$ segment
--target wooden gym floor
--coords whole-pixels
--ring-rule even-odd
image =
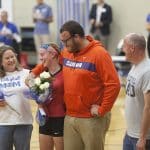
[[[105,150],[122,150],[122,142],[125,131],[126,125],[125,127],[124,112],[124,100],[125,90],[126,89],[122,88],[114,106],[112,110],[112,118],[110,127],[108,132],[106,136],[105,146]],[[31,150],[39,150],[38,133],[38,125],[34,120],[34,125],[32,134],[31,145]],[[31,104],[34,118],[35,118],[35,114],[37,107],[36,109],[36,105],[33,100],[32,102],[31,100]]]

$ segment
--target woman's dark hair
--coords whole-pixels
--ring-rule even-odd
[[[63,31],[68,31],[69,32],[71,36],[73,36],[77,34],[81,37],[84,37],[85,35],[83,28],[79,23],[73,20],[69,20],[71,21],[68,21],[62,25],[61,30],[60,28],[60,33],[65,32]]]
[[[16,54],[16,60],[17,60],[16,69],[16,70],[20,71],[18,70],[22,70],[22,68],[19,63],[17,59],[17,56],[17,55],[14,48],[10,46],[6,45],[4,45],[0,47],[0,77],[4,77],[6,74],[6,73],[2,65],[2,61],[4,53],[8,50],[10,50]]]

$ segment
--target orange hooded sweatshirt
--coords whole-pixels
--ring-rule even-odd
[[[90,44],[84,49],[80,50],[80,52],[75,54],[71,53],[69,53],[66,48],[62,53],[63,59],[63,66],[64,86],[64,90],[65,92],[64,97],[67,110],[67,115],[77,117],[91,117],[90,109],[92,104],[98,104],[99,106],[99,115],[102,116],[111,110],[112,107],[119,93],[120,89],[120,85],[119,78],[113,63],[109,54],[104,48],[102,44],[98,41],[94,40],[89,36],[86,36],[87,40],[89,40]]]
[[[66,48],[62,51],[63,63],[64,90],[64,96],[66,107],[66,114],[70,116],[79,117],[85,118],[92,117],[91,112],[90,114],[91,105],[96,104],[100,105],[99,106],[99,115],[102,116],[106,114],[106,113],[110,111],[119,93],[120,89],[120,85],[119,78],[113,63],[109,54],[104,48],[102,44],[98,41],[95,40],[89,36],[87,36],[86,39],[90,41],[89,45],[77,53],[69,53]],[[38,68],[34,68],[35,72],[37,73]],[[41,70],[42,66],[38,66],[40,71]]]

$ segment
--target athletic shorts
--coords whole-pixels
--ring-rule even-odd
[[[64,126],[64,117],[49,117],[47,120],[45,125],[43,126],[39,126],[39,132],[40,134],[49,135],[55,137],[61,137],[63,136]]]

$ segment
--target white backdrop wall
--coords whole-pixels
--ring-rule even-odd
[[[147,36],[147,32],[145,29],[145,20],[146,16],[150,11],[150,0],[104,0],[112,6],[113,14],[113,22],[111,26],[111,30],[112,32],[110,37],[109,50],[113,55],[114,53],[119,40],[124,37],[127,33],[132,32],[136,32],[141,33],[145,35],[145,37]],[[34,25],[32,21],[32,9],[35,4],[36,4],[36,0],[3,0],[6,8],[8,4],[8,8],[12,9],[10,16],[12,16],[14,22],[20,27],[33,27]],[[51,5],[53,10],[54,16],[54,21],[50,26],[52,32],[52,36],[53,40],[56,40],[58,31],[57,24],[57,1],[60,1],[58,0],[45,0],[45,2]],[[90,0],[90,4],[91,4],[98,0]]]
[[[112,7],[113,11],[113,18],[112,29],[111,27],[112,33],[110,39],[109,49],[113,54],[115,51],[116,46],[118,42],[121,38],[122,38],[127,34],[131,32],[133,32],[142,33],[147,39],[147,32],[145,28],[146,26],[146,17],[149,12],[150,14],[150,1],[148,0],[108,0],[105,2],[109,3]]]

